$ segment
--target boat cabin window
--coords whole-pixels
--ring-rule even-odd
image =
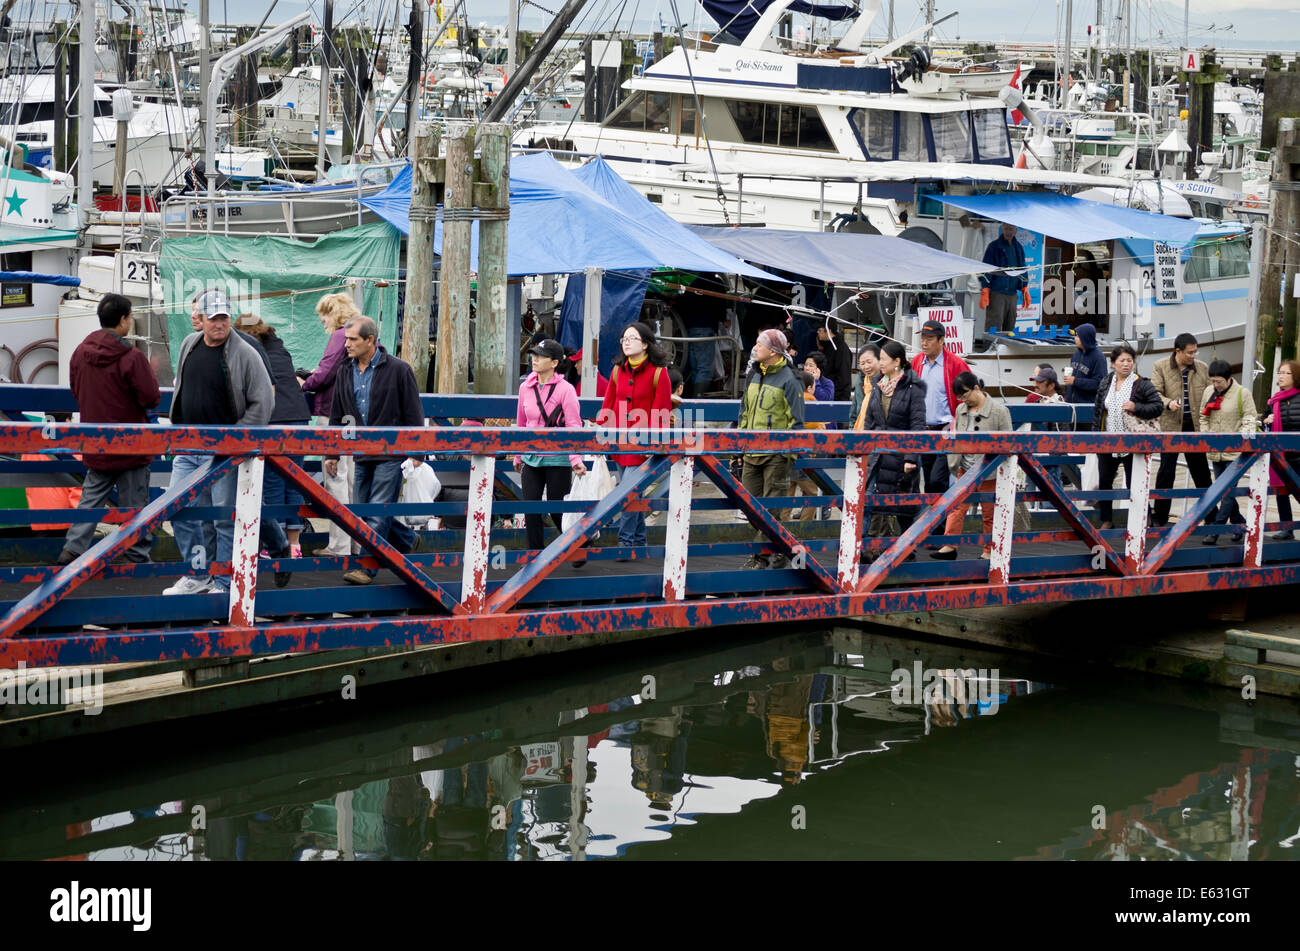
[[[893,160],[913,162],[944,161],[968,162],[973,161],[969,116],[964,112],[927,118],[920,113],[888,110],[854,109],[848,115],[861,141],[866,157],[873,161],[889,161]],[[936,157],[932,157],[926,126],[928,120]],[[1009,143],[1000,157],[1009,160]],[[1006,131],[1003,126],[1002,137],[1006,144]]]
[[[794,148],[834,151],[835,147],[816,109],[797,105],[755,102],[743,100],[725,100],[727,108],[734,122],[741,141],[748,143]]]
[[[921,115],[917,113],[899,113],[897,128],[897,145],[896,156],[899,161],[925,162],[930,160]]]
[[[697,118],[696,101],[694,96],[681,95],[676,97],[678,104],[679,117],[678,126],[678,134],[683,135],[694,136],[697,128]]]
[[[1212,239],[1194,246],[1184,271],[1184,279],[1187,283],[1248,277],[1250,252],[1244,237],[1227,239],[1223,238]]]
[[[936,161],[969,163],[973,160],[968,114],[962,113],[946,113],[931,116],[930,121]]]
[[[855,113],[854,119],[869,159],[884,160],[893,160],[895,112],[883,110],[861,110]]]
[[[977,110],[972,113],[978,157],[982,161],[1010,160],[1011,154],[1007,127],[1004,111],[993,109]]]
[[[613,114],[605,122],[605,127],[654,132],[669,132],[671,97],[668,93],[637,91]]]

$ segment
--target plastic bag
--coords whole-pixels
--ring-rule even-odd
[[[433,503],[441,490],[441,484],[431,466],[426,463],[416,466],[411,459],[405,459],[401,466],[403,480],[399,503]],[[428,514],[400,515],[401,522],[414,529],[424,529],[431,530],[437,527],[436,519]]]
[[[597,502],[614,489],[618,483],[610,473],[604,457],[584,460],[588,469],[585,474],[574,477],[570,491],[565,497],[565,501]],[[562,517],[563,529],[567,530],[574,524],[580,520],[584,513],[580,512],[565,512]]]

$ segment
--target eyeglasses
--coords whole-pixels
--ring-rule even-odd
[[[962,391],[954,391],[954,395],[959,399],[963,399],[973,391],[969,390],[964,390]]]
[[[623,343],[639,343],[643,339],[638,335],[632,334],[634,335],[626,335],[621,338]]]

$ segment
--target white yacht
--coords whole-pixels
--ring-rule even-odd
[[[924,27],[879,50],[862,50],[865,35],[880,8],[879,0],[870,0],[833,49],[784,51],[771,33],[793,0],[773,0],[739,45],[690,40],[625,84],[631,95],[605,122],[540,123],[516,132],[516,147],[551,151],[561,161],[579,162],[602,155],[631,184],[679,221],[701,224],[762,220],[772,227],[817,231],[856,208],[883,234],[900,232],[898,199],[912,191],[888,180],[892,171],[937,163],[969,170],[974,177],[994,166],[1008,168],[1014,163],[1003,104],[996,95],[1013,73],[995,65],[955,62],[932,63],[924,49],[905,59],[890,55],[925,31]],[[824,182],[766,181],[746,174],[771,161],[815,164],[827,170]],[[833,181],[836,167],[856,175],[869,163],[880,168],[882,182],[868,186]]]

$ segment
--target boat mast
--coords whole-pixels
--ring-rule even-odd
[[[324,0],[324,19],[321,33],[320,56],[321,79],[318,95],[318,140],[316,170],[318,179],[325,179],[326,142],[328,123],[328,111],[332,57],[328,54],[333,45],[332,37],[333,23],[333,0]]]
[[[93,173],[94,163],[93,149],[94,141],[94,66],[95,12],[93,3],[88,0],[81,0],[79,34],[79,76],[78,109],[81,119],[78,125],[78,203],[83,216],[88,216],[93,207],[94,191]],[[90,253],[92,240],[87,233],[82,232],[85,252]]]
[[[1067,101],[1068,90],[1072,68],[1072,46],[1073,0],[1066,0],[1066,9],[1063,33],[1064,40],[1063,67],[1058,90],[1060,107],[1065,108]]]
[[[202,101],[206,104],[211,78],[209,0],[200,0],[200,17],[198,43],[200,74],[200,94]],[[208,187],[207,191],[212,192],[216,177],[215,152],[215,130],[208,127],[210,122],[215,121],[215,116],[210,118],[202,109],[199,120],[199,133],[204,146],[204,172]]]

